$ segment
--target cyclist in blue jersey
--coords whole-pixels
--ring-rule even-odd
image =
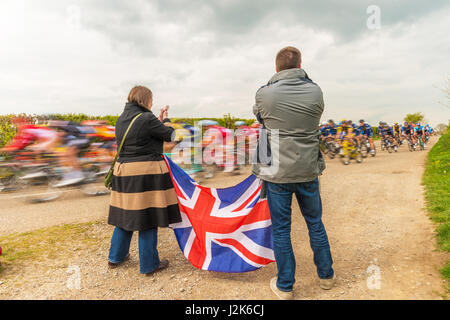
[[[369,142],[371,147],[370,153],[373,154],[375,149],[375,146],[373,140],[373,130],[371,126],[369,124],[365,123],[364,119],[362,119],[359,121],[359,125],[358,129],[362,136],[363,136],[368,139]]]
[[[403,137],[407,138],[413,134],[413,129],[412,125],[407,122],[404,122],[403,126],[401,128],[401,133]]]
[[[427,142],[430,137],[431,137],[432,133],[432,129],[430,125],[428,124],[427,123],[424,127],[424,131]]]
[[[330,133],[329,132],[328,122],[324,122],[320,125],[319,129],[320,133],[320,139],[323,140],[327,137],[328,137]]]
[[[378,134],[381,138],[382,144],[383,144],[385,139],[386,139],[394,145],[394,150],[397,151],[398,147],[397,143],[394,138],[394,135],[393,128],[388,126],[386,122],[380,121],[380,125],[378,127]]]
[[[388,128],[388,137],[390,141],[394,144],[394,150],[397,151],[399,146],[397,140],[395,139],[396,135],[396,129],[395,125],[391,126],[390,126],[386,124],[388,123],[384,122],[384,125],[387,125]],[[398,131],[400,131],[400,126],[396,123],[398,127]]]
[[[419,137],[421,139],[424,149],[425,147],[425,143],[424,138],[425,134],[424,132],[424,128],[420,123],[416,123],[415,127],[414,128],[414,135],[417,141],[420,143]]]
[[[333,120],[331,119],[329,119],[328,122],[328,131],[330,136],[334,139],[336,138],[337,130],[337,126]]]
[[[424,133],[424,128],[420,123],[416,123],[414,130],[414,132],[416,136],[423,135]]]

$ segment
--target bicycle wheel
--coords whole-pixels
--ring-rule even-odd
[[[23,187],[23,183],[21,179],[20,179],[18,175],[13,173],[14,174],[6,175],[0,177],[0,192],[9,192],[20,191]]]
[[[362,155],[360,151],[356,150],[357,151],[354,151],[353,157],[356,161],[358,163],[362,163],[363,159]]]
[[[345,165],[349,165],[350,163],[351,158],[350,155],[346,155],[341,158],[341,162]]]
[[[47,185],[38,185],[38,186],[27,183],[21,191],[19,195],[13,198],[19,198],[27,203],[39,203],[48,202],[56,199],[60,197],[63,193],[61,189],[55,187],[56,181],[50,178]]]
[[[105,175],[100,172],[92,171],[85,171],[84,173],[85,177],[84,182],[79,185],[79,189],[84,195],[91,196],[97,196],[110,194],[110,190],[105,187],[104,182]]]
[[[392,153],[393,149],[392,145],[390,144],[386,146],[386,148],[388,152],[388,153]]]
[[[343,150],[343,154],[340,159],[343,164],[346,165],[350,164],[351,158],[352,153],[351,148],[346,148]]]
[[[325,144],[322,140],[319,144],[320,151],[324,154],[327,154],[329,150],[327,147],[326,142]]]
[[[330,159],[334,159],[336,155],[339,151],[339,149],[335,147],[334,143],[330,143],[328,144],[328,148],[329,150],[328,155]]]
[[[110,194],[110,190],[109,190],[104,186],[104,182],[102,181],[98,181],[94,182],[82,184],[80,187],[80,191],[85,195],[90,196],[98,196]]]
[[[360,153],[362,158],[366,158],[368,156],[369,152],[370,149],[368,148],[366,143],[361,143],[361,148]]]

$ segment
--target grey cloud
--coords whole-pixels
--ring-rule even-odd
[[[210,32],[214,34],[214,45],[227,45],[244,38],[246,33],[257,28],[263,33],[266,26],[275,23],[282,25],[294,25],[299,24],[316,30],[329,32],[334,35],[338,42],[345,42],[353,40],[367,31],[366,22],[368,16],[366,12],[367,7],[372,4],[378,5],[381,10],[381,20],[382,26],[388,26],[399,23],[411,23],[428,14],[449,5],[448,1],[438,0],[432,2],[420,0],[376,1],[337,1],[333,0],[321,1],[300,1],[296,0],[274,1],[267,0],[251,1],[215,1],[175,0],[139,1],[128,2],[120,1],[93,1],[80,0],[79,5],[86,9],[85,21],[87,28],[92,28],[104,33],[114,41],[121,43],[129,43],[146,54],[154,52],[155,35],[159,31],[152,17],[157,16],[159,23],[164,24],[171,23],[182,26],[192,34],[199,32]]]

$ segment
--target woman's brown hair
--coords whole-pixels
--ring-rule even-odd
[[[142,86],[136,86],[131,89],[131,90],[128,96],[128,102],[134,102],[141,106],[141,107],[148,108],[150,103],[152,100],[152,94],[151,90],[146,87]]]

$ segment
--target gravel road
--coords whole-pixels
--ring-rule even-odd
[[[421,182],[427,151],[437,139],[433,139],[425,152],[409,152],[406,146],[402,146],[397,154],[378,151],[377,157],[365,159],[362,164],[353,163],[346,167],[337,159],[327,161],[327,168],[320,178],[324,212],[323,217],[330,241],[338,281],[336,287],[329,291],[324,291],[319,288],[306,228],[297,204],[293,201],[293,222],[292,237],[297,263],[295,299],[441,299],[444,284],[437,270],[449,258],[448,253],[436,251],[435,229],[424,210],[423,189]],[[160,257],[169,259],[171,264],[168,270],[149,278],[139,274],[139,266],[136,237],[133,238],[131,254],[132,259],[119,268],[110,271],[106,265],[109,240],[113,228],[105,223],[108,209],[108,196],[89,198],[74,190],[64,194],[63,198],[54,202],[38,204],[27,204],[6,195],[0,195],[0,235],[26,231],[64,223],[100,221],[91,231],[98,240],[97,246],[75,248],[76,254],[65,254],[53,260],[30,265],[13,274],[5,272],[0,276],[0,299],[256,299],[275,299],[269,288],[269,281],[276,273],[275,263],[256,271],[244,274],[224,274],[197,270],[188,263],[177,246],[173,232],[168,229],[161,229],[159,235]],[[220,187],[229,186],[241,181],[244,176],[229,176],[221,175],[204,185]],[[70,266],[74,266],[80,271],[81,281],[80,288],[68,288],[67,283],[71,273]]]

